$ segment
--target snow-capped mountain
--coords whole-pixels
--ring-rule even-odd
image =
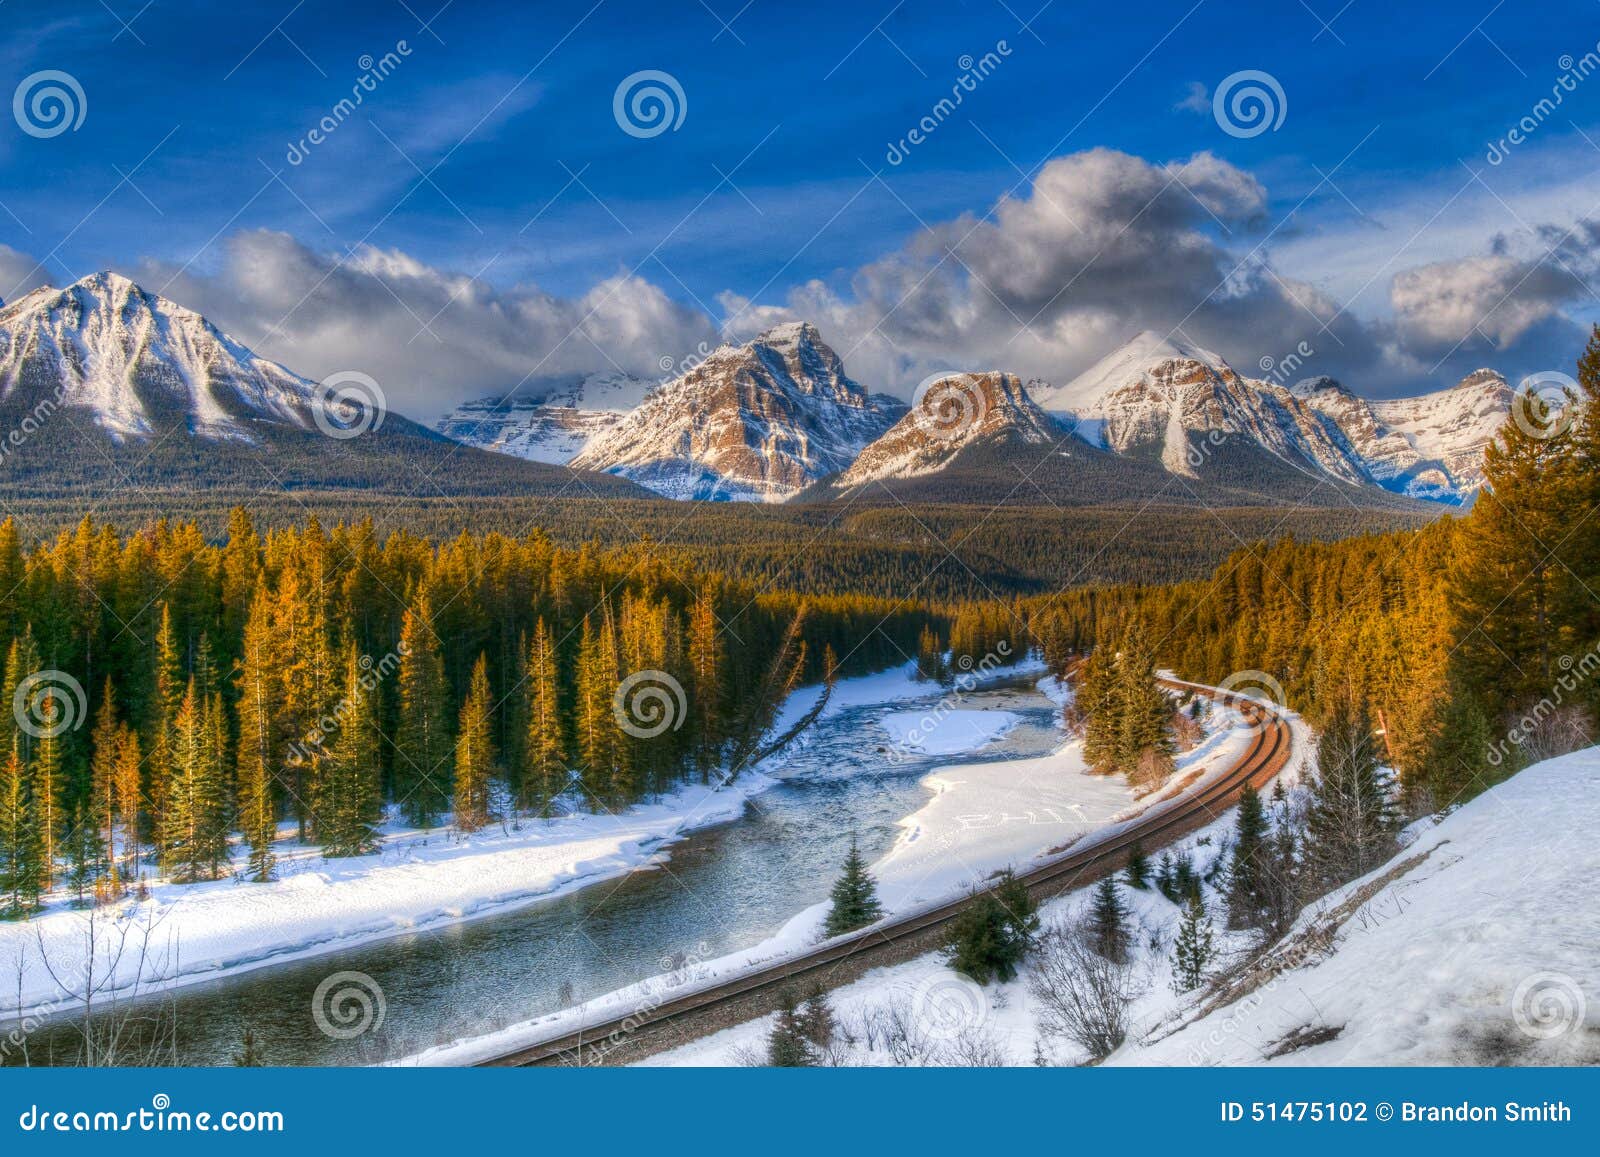
[[[330,378],[326,387],[254,352],[203,317],[116,274],[101,272],[62,288],[39,288],[0,308],[0,427],[12,430],[0,452],[0,490],[14,489],[32,496],[123,487],[229,490],[244,494],[283,489],[388,489],[411,495],[558,493],[572,484],[571,472],[465,447],[386,409],[380,385],[367,380]],[[638,497],[644,492],[620,479],[595,476],[587,481],[594,492]]]
[[[1280,385],[1242,377],[1217,354],[1146,331],[1065,386],[1040,391],[1039,403],[1052,412],[1072,414],[1085,434],[1118,454],[1144,453],[1155,456],[1170,473],[1198,478],[1211,457],[1206,447],[1219,439],[1234,439],[1259,448],[1290,467],[1352,485],[1373,481],[1363,462],[1340,427]]]
[[[997,372],[954,374],[930,383],[894,426],[860,452],[849,468],[832,481],[840,490],[887,478],[910,478],[943,470],[973,443],[1007,437],[1025,445],[1045,445],[1064,437],[1066,432],[1037,405],[1017,375]]]
[[[446,436],[470,445],[541,462],[566,464],[594,438],[618,423],[626,413],[637,407],[656,383],[617,372],[596,373],[546,390],[509,398],[491,398],[465,403],[438,422],[436,428]]]
[[[1493,370],[1479,369],[1451,388],[1417,397],[1375,401],[1363,399],[1329,377],[1318,377],[1295,384],[1293,392],[1311,407],[1329,416],[1341,427],[1377,482],[1392,490],[1419,498],[1460,501],[1483,485],[1483,451],[1508,417],[1514,392],[1504,378]]]
[[[200,315],[146,291],[123,276],[99,272],[62,289],[40,287],[0,310],[0,401],[10,400],[20,392],[52,391],[56,405],[80,407],[115,441],[150,438],[159,422],[176,412],[185,416],[190,432],[199,438],[256,441],[250,426],[258,420],[310,429],[317,400],[316,385],[235,342]]]
[[[782,501],[821,478],[844,469],[906,411],[904,405],[890,398],[872,395],[846,375],[840,359],[810,323],[787,323],[768,330],[744,346],[723,345],[684,375],[654,391],[625,418],[595,436],[572,460],[572,466],[616,473],[669,497]]]

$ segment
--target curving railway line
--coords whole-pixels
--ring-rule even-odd
[[[756,970],[657,1004],[642,1004],[629,1014],[569,1032],[480,1062],[500,1066],[626,1064],[773,1011],[786,991],[839,987],[873,968],[904,961],[936,949],[943,941],[946,927],[969,901],[964,898],[911,912]],[[1091,884],[1123,866],[1135,842],[1152,851],[1206,825],[1231,806],[1247,783],[1259,787],[1271,780],[1289,761],[1292,745],[1291,729],[1276,706],[1201,685],[1164,679],[1169,687],[1194,692],[1238,708],[1256,727],[1250,746],[1227,773],[1209,778],[1176,798],[1154,805],[1132,819],[1085,838],[1056,857],[1018,875],[1036,898],[1045,898]]]

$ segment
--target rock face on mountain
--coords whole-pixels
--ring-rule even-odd
[[[1116,453],[1154,456],[1170,473],[1199,479],[1221,458],[1211,452],[1227,441],[1258,449],[1291,468],[1351,485],[1371,482],[1365,465],[1338,424],[1304,403],[1289,390],[1271,382],[1244,378],[1215,353],[1143,333],[1060,390],[1046,391],[1043,403],[1049,410],[1069,412],[1083,422],[1085,431]]]
[[[951,375],[928,382],[913,400],[910,410],[887,432],[860,452],[851,466],[832,481],[837,488],[846,489],[882,479],[916,477],[945,469],[974,444],[1008,439],[1022,446],[1046,446],[1067,436],[1067,432],[1038,407],[1018,376],[997,372]]]
[[[9,431],[1,454],[0,489],[19,489],[37,497],[88,488],[101,492],[128,486],[158,489],[382,489],[405,494],[477,493],[508,494],[554,493],[572,484],[570,472],[467,448],[385,409],[380,387],[359,375],[336,376],[321,385],[251,351],[199,315],[112,273],[97,273],[66,287],[37,289],[0,308],[0,428]],[[643,492],[616,479],[597,476],[590,481],[603,493],[639,496]]]
[[[1514,391],[1502,376],[1493,370],[1479,369],[1448,389],[1410,398],[1369,401],[1358,396],[1330,378],[1320,377],[1297,383],[1292,389],[1306,404],[1333,419],[1343,430],[1374,480],[1387,488],[1418,498],[1461,502],[1483,485],[1483,452],[1509,415]]]
[[[0,310],[0,399],[47,393],[55,405],[88,410],[95,424],[115,441],[152,436],[160,420],[181,414],[191,434],[201,438],[257,440],[251,426],[260,421],[312,428],[316,385],[234,342],[199,315],[148,292],[123,276],[99,272],[63,289],[41,287]]]
[[[437,423],[439,432],[466,444],[535,461],[560,464],[570,462],[592,440],[620,422],[623,416],[638,406],[657,384],[617,372],[591,374],[575,381],[535,390],[509,398],[489,398],[463,404]]]
[[[905,412],[904,405],[890,398],[872,395],[846,375],[840,359],[809,323],[791,323],[772,328],[743,346],[723,345],[684,375],[652,392],[637,409],[590,441],[572,460],[572,466],[619,474],[661,494],[677,498],[782,501],[817,480],[846,468]]]

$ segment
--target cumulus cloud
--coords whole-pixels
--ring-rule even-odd
[[[741,336],[784,318],[809,317],[840,347],[857,378],[902,390],[938,370],[1002,368],[1063,382],[1139,330],[1180,328],[1189,338],[1240,360],[1280,355],[1305,338],[1346,373],[1367,372],[1384,357],[1377,333],[1345,314],[1316,288],[1275,273],[1243,243],[1266,212],[1266,191],[1254,176],[1208,153],[1161,165],[1116,151],[1098,149],[1053,160],[1041,169],[1028,193],[1003,199],[981,218],[965,217],[924,230],[902,248],[858,270],[844,295],[819,282],[797,288],[779,309],[727,300],[730,330]]]
[[[137,271],[142,284],[202,314],[258,351],[313,379],[341,370],[358,370],[376,378],[397,410],[427,421],[464,399],[521,388],[531,397],[549,383],[591,371],[616,369],[646,377],[659,377],[658,358],[680,355],[716,339],[716,326],[701,312],[673,301],[657,285],[623,274],[601,281],[579,297],[561,297],[527,285],[504,290],[468,274],[440,270],[399,251],[367,248],[342,261],[278,232],[250,231],[231,237],[221,269],[203,274],[148,263]]]
[[[1533,343],[1571,345],[1581,339],[1581,331],[1565,311],[1573,304],[1591,298],[1590,286],[1600,271],[1600,223],[1584,221],[1570,229],[1540,228],[1520,246],[1504,236],[1496,238],[1487,253],[1422,266],[1400,272],[1391,283],[1390,298],[1401,340],[1422,357],[1487,357]]]

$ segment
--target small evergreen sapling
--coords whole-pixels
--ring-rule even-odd
[[[876,893],[876,886],[854,838],[841,875],[832,890],[832,904],[825,925],[825,935],[831,937],[844,934],[874,923],[882,917],[882,908]]]
[[[1190,895],[1182,916],[1174,951],[1174,967],[1173,988],[1179,993],[1191,992],[1203,983],[1206,971],[1215,953],[1211,923],[1200,894],[1198,889]]]

